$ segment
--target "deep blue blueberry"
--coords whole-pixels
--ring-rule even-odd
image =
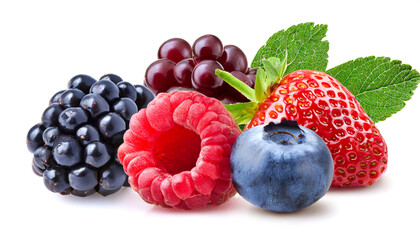
[[[309,206],[324,196],[331,184],[333,175],[333,161],[328,148],[322,139],[314,132],[306,128],[298,126],[296,121],[284,120],[280,123],[257,126],[245,131],[238,137],[233,146],[230,159],[231,165],[232,181],[239,194],[251,203],[259,207],[278,212],[293,212]]]

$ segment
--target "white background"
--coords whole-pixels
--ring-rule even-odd
[[[153,207],[145,203],[129,188],[105,198],[97,195],[84,198],[54,194],[45,189],[41,178],[31,172],[31,157],[25,145],[26,134],[30,127],[40,121],[40,117],[53,93],[66,87],[67,82],[74,74],[85,73],[97,78],[106,73],[114,73],[135,84],[142,83],[145,70],[156,58],[158,46],[171,37],[182,37],[191,43],[199,36],[209,33],[219,36],[224,44],[235,44],[244,50],[250,63],[258,48],[275,32],[295,24],[311,21],[329,25],[327,39],[330,43],[329,67],[360,57],[373,55],[391,57],[420,69],[419,24],[419,1],[286,1],[182,1],[70,1],[66,4],[59,1],[0,1],[0,44],[1,152],[0,191],[2,202],[0,206],[0,239],[69,239],[95,237],[99,239],[225,239],[287,239],[320,238],[353,239],[384,238],[419,239],[420,194],[418,177],[420,166],[419,146],[420,90],[416,91],[413,97],[402,111],[377,125],[387,142],[389,150],[389,163],[387,172],[375,185],[363,188],[330,190],[319,202],[302,211],[291,214],[277,214],[262,210],[249,204],[237,195],[223,206],[194,211],[174,211]]]

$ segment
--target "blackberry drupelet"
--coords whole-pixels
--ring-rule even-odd
[[[51,191],[66,195],[71,194],[82,197],[90,195],[96,192],[104,196],[117,192],[123,186],[127,186],[127,176],[118,160],[117,149],[123,141],[123,135],[128,127],[131,116],[141,109],[146,107],[149,102],[154,99],[153,93],[144,86],[132,84],[124,81],[118,76],[114,74],[106,74],[98,81],[87,75],[77,75],[68,82],[68,89],[56,92],[49,101],[49,105],[42,114],[41,122],[33,126],[27,134],[27,148],[34,156],[32,162],[32,169],[36,175],[43,177],[45,186]]]

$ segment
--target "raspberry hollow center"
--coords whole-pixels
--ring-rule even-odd
[[[200,136],[196,133],[179,125],[175,125],[172,129],[163,133],[157,138],[156,142],[156,146],[153,150],[153,153],[157,159],[159,163],[166,169],[169,174],[174,175],[181,172],[185,171],[189,171],[196,166],[196,163],[200,153],[201,147],[201,140]]]

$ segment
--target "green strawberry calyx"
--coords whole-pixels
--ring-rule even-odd
[[[287,51],[285,58],[281,60],[275,57],[271,57],[267,59],[262,60],[263,66],[257,69],[256,79],[254,89],[253,89],[240,80],[238,79],[228,72],[218,69],[215,72],[217,76],[221,78],[227,83],[251,101],[249,102],[230,104],[226,104],[225,107],[233,116],[238,124],[239,125],[247,124],[258,110],[260,104],[277,88],[287,69]]]

